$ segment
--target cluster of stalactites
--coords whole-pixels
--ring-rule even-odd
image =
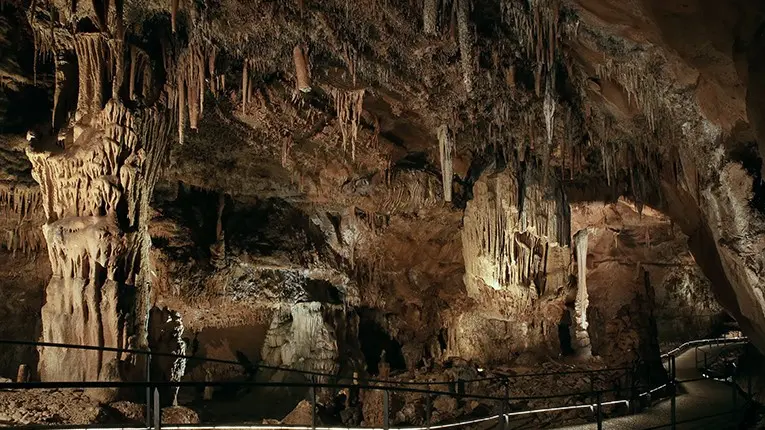
[[[655,132],[661,107],[661,97],[658,85],[653,74],[638,62],[631,62],[627,61],[615,62],[610,58],[605,64],[598,65],[596,71],[598,78],[612,80],[622,86],[627,93],[629,102],[635,104],[642,112],[651,130]]]
[[[14,218],[18,221],[22,221],[33,216],[42,209],[41,191],[37,188],[14,186],[9,186],[5,184],[0,184],[0,213],[4,213],[7,218]]]
[[[638,204],[638,209],[642,209],[642,202],[645,202],[652,191],[656,191],[651,184],[660,183],[666,164],[663,160],[667,158],[673,161],[672,166],[677,180],[680,164],[676,162],[677,158],[676,152],[657,151],[656,143],[664,140],[675,141],[676,137],[649,134],[638,139],[630,139],[626,140],[620,137],[620,132],[615,128],[614,119],[606,115],[601,116],[602,122],[595,122],[590,124],[591,130],[590,137],[592,146],[600,151],[602,171],[609,185],[623,181],[627,183],[632,196]],[[662,125],[657,129],[660,133],[671,129]],[[666,120],[666,117],[659,116],[659,119]]]
[[[363,108],[362,106],[365,93],[365,89],[351,90],[345,90],[333,87],[332,92],[338,119],[338,124],[342,135],[343,145],[343,150],[346,151],[349,144],[351,148],[352,159],[355,160],[356,151],[356,147],[358,139],[358,132],[360,125]]]
[[[444,201],[450,202],[452,199],[453,167],[454,137],[452,135],[447,125],[443,125],[438,129],[439,151],[442,176]]]
[[[567,245],[569,219],[566,200],[560,193],[548,192],[552,178],[544,186],[542,180],[529,177],[524,180],[525,185],[512,173],[506,171],[489,178],[483,178],[474,185],[474,197],[466,208],[462,233],[463,253],[466,270],[466,284],[473,292],[479,287],[474,283],[479,282],[498,290],[512,290],[524,297],[533,299],[541,288],[535,290],[532,286],[540,287],[546,274],[547,260],[550,247]]]
[[[206,48],[200,43],[195,41],[190,43],[186,50],[179,56],[175,73],[176,84],[175,93],[176,97],[174,106],[178,114],[178,134],[179,142],[183,144],[187,114],[189,121],[189,125],[192,130],[198,129],[200,119],[203,114],[204,106],[205,84],[206,70],[211,68],[209,64],[214,64],[215,50]]]
[[[91,118],[101,110],[109,98],[116,98],[124,77],[124,70],[122,50],[124,42],[108,38],[104,35],[99,33],[83,33],[77,35],[75,39],[75,50],[78,61],[79,90],[77,108],[75,116],[76,122],[87,118]],[[106,83],[111,82],[111,93],[105,93]]]
[[[502,0],[503,17],[513,26],[519,39],[527,54],[536,62],[535,79],[535,86],[537,97],[542,95],[543,85],[546,79],[546,74],[551,74],[554,69],[554,63],[558,48],[560,7],[559,0],[529,0],[528,10],[519,5],[517,1]]]
[[[36,252],[44,248],[44,240],[37,219],[42,210],[40,189],[27,187],[8,186],[0,183],[0,222],[8,227],[0,235],[0,246],[15,253],[17,251],[24,253]]]

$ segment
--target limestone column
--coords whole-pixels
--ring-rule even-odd
[[[591,347],[589,335],[587,330],[588,326],[587,315],[588,303],[589,305],[586,278],[587,269],[586,264],[588,244],[588,233],[587,229],[582,229],[574,235],[574,240],[577,257],[578,278],[577,287],[577,293],[575,303],[574,347],[578,355],[587,356],[591,356]]]
[[[79,71],[79,92],[75,121],[64,129],[68,142],[64,148],[36,139],[26,153],[33,166],[33,176],[40,185],[46,219],[43,229],[53,274],[45,293],[46,297],[42,312],[42,341],[49,342],[110,347],[146,347],[150,274],[148,252],[150,247],[148,206],[168,145],[171,120],[164,110],[153,108],[132,111],[113,98],[112,89],[106,84],[115,66],[111,59],[121,55],[121,42],[116,43],[99,34],[79,34],[75,40]],[[135,358],[111,352],[50,348],[39,348],[39,374],[43,381],[68,380],[122,380],[130,377]]]

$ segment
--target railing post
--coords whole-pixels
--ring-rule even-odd
[[[390,428],[389,417],[389,393],[387,389],[384,389],[383,394],[383,407],[384,411],[383,418],[383,428],[384,430],[388,430]]]
[[[731,376],[732,399],[732,406],[733,404],[732,415],[732,416],[735,421],[737,414],[737,385],[735,377],[735,371]]]
[[[146,389],[146,422],[147,428],[151,428],[151,385],[150,387],[151,379],[151,354],[147,353],[145,361],[146,365],[146,380],[147,384]]]
[[[426,428],[430,430],[431,420],[431,415],[432,411],[431,406],[431,398],[430,394],[426,394],[426,409],[425,414],[426,414],[425,418],[426,422]],[[428,390],[429,392],[430,388],[428,385]]]
[[[704,361],[704,372],[706,373],[708,368],[707,355],[706,351],[703,351]]]
[[[602,413],[602,394],[599,390],[597,393],[597,428],[598,430],[602,430],[603,426]]]
[[[594,386],[594,374],[591,370],[590,375],[590,389],[591,397],[590,395],[591,405],[593,402],[593,400],[596,400],[592,397],[594,394],[595,389]]]
[[[671,398],[671,428],[674,430],[676,427],[676,372],[675,368],[676,364],[674,355],[670,356],[671,378],[670,382]]]
[[[154,411],[153,409],[154,416],[154,430],[161,430],[161,418],[160,397],[158,388],[154,388]]]
[[[698,371],[698,347],[697,345],[694,349],[695,353],[694,366]]]
[[[312,385],[310,389],[311,403],[312,429],[316,430],[317,422],[317,417],[316,408],[317,410],[316,394],[315,377],[313,376],[311,377]]]
[[[504,379],[505,391],[501,406],[501,413],[500,430],[506,430],[507,424],[506,410],[509,399],[509,380],[506,376]]]
[[[633,364],[633,367],[631,371],[630,384],[630,413],[635,414],[637,411],[637,403],[638,399],[637,390],[637,379],[638,381],[637,374],[638,364]]]

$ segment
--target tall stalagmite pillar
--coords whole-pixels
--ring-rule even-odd
[[[577,293],[575,304],[575,347],[577,354],[584,356],[591,356],[591,346],[588,331],[587,311],[589,303],[586,280],[586,273],[587,269],[586,264],[588,245],[588,233],[587,229],[582,229],[574,235],[574,239],[577,257],[578,279]]]
[[[154,108],[131,110],[124,106],[107,83],[110,78],[119,82],[122,51],[122,42],[110,40],[99,34],[79,34],[75,39],[79,68],[79,93],[75,122],[65,129],[67,136],[64,148],[50,143],[34,141],[27,154],[32,163],[34,179],[40,183],[46,219],[43,229],[53,274],[46,290],[45,304],[42,310],[42,340],[48,342],[111,347],[146,347],[148,322],[149,262],[148,205],[168,148],[171,120],[165,111]],[[70,349],[40,348],[39,373],[42,381],[65,380],[121,380],[130,378],[135,358],[119,353]]]

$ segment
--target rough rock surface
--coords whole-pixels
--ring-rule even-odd
[[[0,315],[24,338],[110,346],[148,347],[153,305],[181,313],[190,354],[324,370],[343,375],[375,373],[384,350],[392,372],[441,368],[452,358],[493,365],[548,360],[591,349],[594,366],[657,357],[659,344],[715,333],[721,321],[719,304],[765,352],[765,191],[763,187],[765,3],[755,0],[665,2],[661,0],[523,0],[391,2],[329,0],[320,2],[223,1],[219,2],[136,2],[5,2],[0,18],[0,275],[22,268],[22,276],[0,276],[0,296],[10,304]],[[43,379],[125,379],[141,374],[142,363],[133,356],[40,349],[37,375]],[[251,378],[241,367],[189,361],[187,380]],[[29,349],[0,350],[2,373],[36,359]],[[406,422],[418,415],[407,399],[400,401],[396,418]],[[571,246],[578,231],[582,247]],[[37,286],[51,272],[46,288]]]

